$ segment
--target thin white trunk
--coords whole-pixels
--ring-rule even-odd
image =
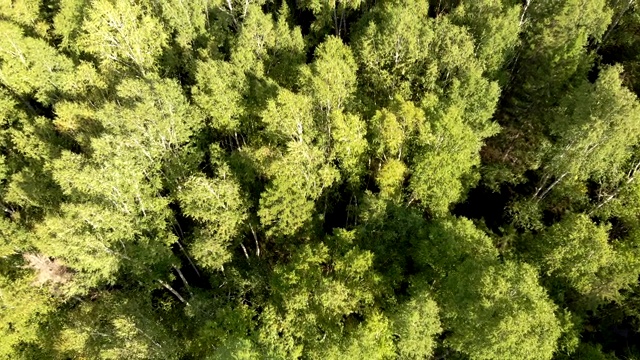
[[[534,194],[532,198],[534,199],[538,196],[539,192],[543,189],[547,181],[549,176],[547,175],[546,174],[541,182],[541,185],[537,188],[535,193]]]
[[[173,294],[182,302],[188,306],[190,306],[190,304],[174,289],[169,285],[163,281],[161,280],[157,280],[159,283]]]
[[[640,170],[640,162],[638,162],[633,169],[629,172],[627,181],[622,185],[620,186],[611,194],[603,201],[597,205],[595,209],[591,212],[595,211],[599,209],[617,197],[625,186],[629,184],[635,180],[635,176],[638,170]]]
[[[201,276],[197,268],[189,256],[189,255],[186,250],[183,246],[179,240],[177,242],[181,250],[186,257],[189,262],[194,270],[198,276],[199,277]],[[182,233],[182,230],[181,231]]]
[[[601,48],[602,44],[604,44],[612,32],[618,24],[624,15],[631,7],[634,4],[635,0],[627,0],[625,7],[618,13],[616,17],[612,22],[599,44],[596,50],[596,52]]]
[[[256,256],[259,257],[260,257],[260,249],[259,245],[258,238],[255,231],[254,230],[251,224],[250,223],[250,228],[254,238],[256,247]]]
[[[246,247],[245,248],[244,244],[240,243],[242,249],[247,260],[249,261],[249,257]]]
[[[191,295],[191,293],[190,287],[185,277],[181,271],[178,267],[174,266],[174,268],[185,285],[185,286]]]
[[[526,0],[526,2],[523,8],[519,24],[519,28],[520,26],[521,28],[524,23],[526,18],[526,13],[532,1],[533,0]]]
[[[557,184],[561,182],[561,180],[569,173],[565,173],[562,175],[553,183],[540,195],[539,200],[543,199]]]

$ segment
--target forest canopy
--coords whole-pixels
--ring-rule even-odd
[[[640,359],[640,4],[631,0],[0,0],[0,359],[313,359],[594,360]]]

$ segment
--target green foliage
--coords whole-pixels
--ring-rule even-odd
[[[315,202],[322,194],[324,190],[332,185],[339,177],[338,170],[330,164],[326,164],[322,153],[319,149],[301,142],[292,141],[288,145],[287,151],[283,156],[272,163],[267,170],[267,174],[272,180],[266,190],[261,194],[259,214],[262,225],[268,228],[267,234],[276,236],[281,235],[292,235],[301,228],[313,217]]]
[[[278,40],[275,45],[271,50],[271,56],[265,60],[269,77],[275,80],[281,85],[290,88],[295,88],[299,83],[300,69],[306,61],[306,46],[299,26],[291,28],[290,23],[292,21],[290,11],[285,0],[282,5],[278,13],[278,18],[275,27],[275,36]]]
[[[429,227],[426,241],[418,243],[416,252],[414,255],[417,262],[428,265],[443,276],[454,269],[468,258],[472,257],[474,262],[488,264],[494,263],[498,255],[497,250],[492,246],[491,239],[483,232],[475,227],[470,220],[463,218],[458,219],[452,218],[450,219],[442,219],[434,223]]]
[[[443,331],[440,324],[437,304],[424,290],[412,295],[411,300],[404,304],[399,306],[393,318],[393,325],[394,333],[398,334],[399,338],[397,343],[399,359],[418,359],[431,357],[436,346],[434,337]]]
[[[433,30],[424,25],[425,21],[431,22],[428,18],[428,7],[425,2],[415,1],[404,3],[385,2],[380,4],[368,17],[364,17],[360,32],[356,34],[354,45],[355,55],[362,73],[361,77],[367,93],[383,101],[397,94],[401,95],[405,98],[411,99],[411,89],[428,89],[437,76],[437,68],[422,61],[429,54],[423,49],[426,45],[432,42],[434,37]]]
[[[561,332],[560,325],[554,314],[556,307],[548,297],[545,291],[538,283],[536,270],[529,265],[512,262],[485,267],[479,267],[474,260],[467,260],[445,279],[441,290],[444,324],[454,332],[445,342],[453,348],[467,354],[474,359],[551,359]]]
[[[155,69],[155,61],[166,45],[167,36],[158,20],[150,15],[148,10],[141,5],[124,0],[109,1],[105,0],[93,1],[86,17],[82,24],[82,32],[78,38],[77,42],[84,50],[100,59],[101,67],[104,71],[131,72],[144,77]]]
[[[551,127],[552,133],[558,137],[558,146],[551,151],[562,151],[552,154],[548,165],[554,176],[561,176],[566,173],[571,174],[574,178],[591,177],[599,180],[625,172],[621,168],[631,155],[632,147],[637,141],[638,132],[636,128],[640,114],[636,97],[627,89],[622,86],[620,77],[621,69],[617,67],[610,67],[602,70],[595,84],[585,84],[567,96],[566,101],[561,107],[563,111]]]
[[[240,119],[243,115],[242,98],[246,80],[244,74],[238,74],[231,64],[223,61],[215,60],[197,63],[196,84],[192,90],[193,100],[208,117],[210,121],[210,125],[213,129],[225,131],[233,131],[238,129],[240,124]]]
[[[556,96],[561,96],[567,82],[576,74],[581,74],[587,71],[591,57],[585,49],[589,38],[600,39],[604,33],[611,20],[612,15],[604,0],[591,0],[587,1],[573,0],[558,0],[542,2],[532,1],[523,18],[524,25],[523,70],[520,74],[523,78],[522,91],[537,95],[539,101],[554,101]]]
[[[379,5],[357,35],[354,46],[362,74],[363,93],[371,95],[372,101],[390,105],[388,109],[376,112],[373,121],[373,141],[380,155],[400,158],[408,152],[412,172],[411,185],[412,197],[435,214],[445,214],[450,204],[460,200],[468,187],[475,182],[475,173],[472,169],[479,164],[479,153],[483,139],[496,133],[498,129],[490,120],[498,100],[498,86],[483,77],[483,68],[475,54],[473,40],[465,29],[453,24],[445,18],[431,19],[426,16],[427,8],[417,4],[405,3],[387,3]]]
[[[10,19],[10,20],[20,24],[34,26],[38,21],[39,12],[41,4],[41,0],[27,0],[25,1],[20,1],[16,2],[8,1],[2,1],[0,4],[0,12]]]
[[[454,109],[447,114],[441,114],[442,118],[433,127],[433,132],[428,141],[424,143],[424,148],[421,155],[417,155],[414,161],[413,172],[409,187],[413,191],[413,196],[437,214],[446,214],[449,204],[459,200],[463,192],[473,180],[474,173],[471,169],[479,164],[479,152],[481,144],[470,128],[462,124],[459,113]]]
[[[296,358],[306,351],[324,351],[321,338],[326,337],[333,341],[340,341],[339,332],[344,326],[343,321],[344,317],[360,312],[363,306],[372,304],[376,288],[377,276],[371,271],[372,263],[372,253],[354,248],[343,254],[330,255],[327,247],[323,245],[305,245],[298,250],[288,264],[276,267],[270,286],[274,305],[266,309],[260,317],[263,325],[258,337],[270,357]],[[356,330],[353,339],[345,343],[346,351],[354,354],[377,351],[375,347],[386,345],[376,343],[377,337],[369,332],[376,331],[370,327],[389,326],[387,321],[374,316],[371,322]]]
[[[237,37],[234,42],[234,50],[231,55],[231,62],[242,72],[252,72],[259,76],[263,75],[265,71],[263,60],[268,57],[270,49],[275,46],[276,40],[276,35],[273,29],[275,25],[272,17],[262,12],[259,7],[254,4],[251,4],[243,9],[243,13],[245,17]]]
[[[158,18],[162,19],[169,33],[174,33],[173,39],[180,47],[184,51],[192,49],[199,37],[206,36],[208,29],[211,25],[211,21],[209,19],[211,8],[216,5],[216,1],[206,0],[199,0],[186,2],[174,1],[166,1],[153,5],[160,7],[153,10],[160,13]]]
[[[312,30],[320,31],[325,27],[333,28],[336,35],[340,35],[342,31],[346,31],[346,16],[345,12],[350,12],[359,8],[367,1],[365,0],[302,0],[297,2],[299,7],[311,11],[315,17],[315,21],[311,25]]]
[[[9,22],[2,20],[0,24],[0,32],[5,35],[0,40],[0,83],[10,91],[21,96],[31,95],[38,101],[45,104],[50,104],[55,97],[58,89],[63,87],[64,74],[72,70],[72,64],[70,60],[57,52],[55,48],[50,47],[45,41],[32,37],[24,36],[24,31],[19,27]]]
[[[566,104],[560,104],[567,94],[575,92],[575,88],[586,83],[588,72],[599,64],[593,51],[606,30],[611,20],[612,13],[605,0],[560,0],[556,1],[527,1],[520,16],[521,39],[522,43],[510,71],[509,94],[504,98],[505,105],[498,117],[504,127],[503,132],[494,141],[490,141],[486,155],[491,165],[487,169],[487,180],[494,188],[497,182],[507,182],[516,183],[527,182],[525,171],[537,169],[547,161],[541,157],[554,143],[555,138],[550,136],[553,130],[549,129],[555,122],[555,114],[565,111]]]
[[[140,234],[136,234],[135,228],[129,219],[124,215],[107,211],[96,206],[70,206],[64,207],[61,215],[48,217],[37,229],[39,238],[35,244],[41,252],[61,261],[75,272],[73,280],[69,285],[68,293],[86,292],[90,288],[103,283],[114,284],[120,265],[120,261],[128,256],[125,243],[133,243]]]
[[[63,356],[73,357],[80,356],[88,356],[98,359],[146,359],[150,358],[177,359],[178,344],[173,343],[160,317],[162,315],[153,312],[161,312],[153,309],[150,305],[147,297],[134,296],[124,293],[115,292],[101,297],[92,302],[88,302],[79,304],[63,318],[58,340],[54,345],[55,349]]]
[[[78,53],[80,50],[76,43],[77,39],[81,32],[86,9],[88,8],[89,2],[85,0],[61,0],[59,5],[60,9],[53,19],[53,32],[61,38],[61,47]]]
[[[376,179],[377,184],[380,188],[380,196],[384,198],[396,199],[400,198],[404,181],[407,171],[406,165],[401,161],[394,159],[389,159],[381,168]]]
[[[479,59],[488,75],[493,78],[504,78],[500,71],[505,69],[506,63],[512,59],[517,45],[519,41],[518,37],[520,30],[519,22],[521,10],[520,6],[512,5],[510,1],[494,0],[486,0],[482,1],[461,1],[460,5],[453,12],[453,22],[467,27],[473,36],[475,41]]]
[[[353,184],[358,184],[360,177],[366,172],[364,160],[369,149],[369,145],[366,139],[366,124],[358,115],[347,113],[333,112],[330,119],[332,131],[331,132],[333,149],[336,156],[340,163],[340,167],[348,181]]]
[[[42,342],[40,329],[45,327],[49,315],[55,311],[56,301],[48,294],[46,289],[38,289],[31,285],[30,277],[26,270],[15,271],[16,261],[11,264],[7,263],[6,259],[3,259],[2,270],[0,277],[0,330],[3,340],[0,344],[0,358],[7,359],[19,358],[21,351],[31,345],[37,345]]]
[[[348,340],[347,344],[342,349],[340,358],[363,359],[361,358],[376,359],[390,359],[394,357],[394,352],[392,340],[391,326],[388,320],[382,314],[374,313],[362,325],[361,323]]]
[[[285,89],[279,91],[277,97],[269,101],[265,111],[261,115],[269,138],[284,143],[291,141],[304,142],[308,144],[312,143],[317,136],[317,130],[312,115],[312,106],[311,99],[307,96],[291,92]]]
[[[319,108],[328,114],[334,110],[338,110],[344,107],[355,91],[357,66],[350,50],[348,46],[344,45],[340,39],[335,37],[330,37],[317,47],[315,54],[315,60],[311,67],[311,73],[307,82],[306,91],[313,96]]]
[[[211,180],[200,176],[192,176],[181,185],[177,195],[183,214],[204,224],[198,232],[192,247],[192,252],[195,258],[202,266],[215,269],[220,267],[231,258],[226,248],[230,241],[239,234],[241,224],[247,219],[246,210],[240,192],[239,185],[224,172],[220,178]]]
[[[371,132],[373,137],[372,141],[374,145],[377,155],[384,158],[389,157],[397,157],[401,159],[403,154],[409,151],[405,149],[415,142],[429,140],[430,134],[430,128],[426,121],[424,111],[411,102],[403,100],[400,96],[397,96],[389,109],[378,110],[371,121]]]
[[[638,337],[640,253],[640,147],[638,5],[633,0],[469,0],[417,1],[312,0],[294,1],[240,0],[55,0],[0,0],[0,338],[0,359],[505,359],[634,358],[640,351],[631,340]]]
[[[544,267],[551,273],[557,273],[561,276],[566,278],[571,285],[581,292],[586,293],[593,291],[598,278],[596,274],[601,268],[606,266],[613,260],[614,254],[613,250],[608,243],[608,233],[610,229],[606,225],[597,226],[586,216],[572,214],[547,230],[538,246],[545,252],[542,256]]]

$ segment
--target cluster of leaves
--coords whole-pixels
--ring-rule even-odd
[[[570,359],[607,359],[640,357],[640,348],[627,345],[640,337],[640,175],[640,86],[639,9],[634,0],[444,0],[432,3],[421,0],[91,0],[0,0],[0,347],[0,359]]]

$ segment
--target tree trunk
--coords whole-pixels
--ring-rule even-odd
[[[190,304],[174,289],[169,285],[163,281],[161,280],[157,280],[159,283],[173,294],[182,302],[188,306],[190,306]]]
[[[519,27],[522,27],[523,23],[524,24],[526,16],[526,11],[527,13],[528,8],[533,0],[526,0],[526,2],[523,8],[519,24]]]
[[[190,287],[185,277],[181,271],[178,267],[174,266],[174,268],[185,285],[185,286],[191,295],[191,293]]]
[[[601,47],[606,41],[612,32],[618,24],[624,15],[634,3],[636,1],[634,0],[626,0],[626,4],[622,10],[618,13],[615,19],[614,19],[604,35],[597,48],[596,51],[597,52],[599,51]]]
[[[538,200],[538,201],[543,199],[547,194],[549,192],[559,183],[561,182],[561,180],[569,173],[565,173],[562,175],[553,183],[541,194]]]

